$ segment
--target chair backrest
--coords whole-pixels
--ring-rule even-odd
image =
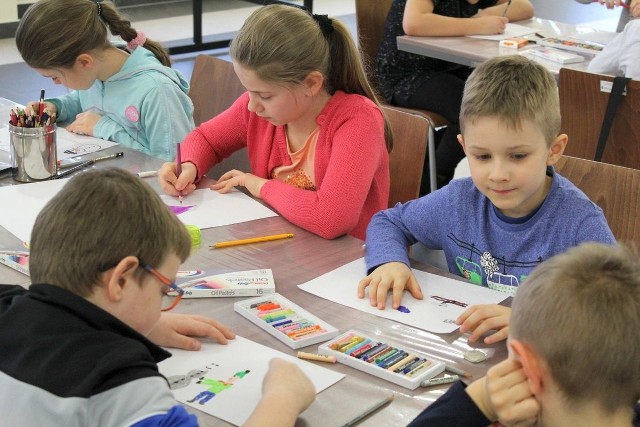
[[[569,142],[565,151],[566,155],[592,160],[594,160],[601,127],[609,98],[609,91],[603,91],[601,85],[609,85],[609,90],[613,77],[609,76],[562,68],[559,75],[559,86],[560,106],[562,118],[562,132],[569,136]],[[633,168],[640,168],[640,81],[631,80],[627,86],[626,96],[622,96],[616,111],[602,159],[603,162]]]
[[[624,242],[631,241],[640,246],[640,224],[637,220],[640,216],[640,170],[634,169],[567,156],[562,156],[555,167],[558,173],[570,180],[579,188],[594,202],[601,207],[612,231],[617,240]]]
[[[391,7],[393,0],[356,0],[356,20],[359,48],[370,81],[375,85],[375,62],[377,54],[382,38],[387,15]]]
[[[390,121],[394,136],[394,147],[390,155],[390,185],[389,208],[400,202],[405,202],[417,198],[419,194],[428,139],[428,134],[430,125],[429,120],[422,115],[388,106],[382,106],[383,110]]]
[[[218,58],[206,55],[198,55],[195,60],[192,76],[190,82],[190,89],[189,94],[194,106],[194,121],[197,126],[222,112],[231,106],[236,99],[246,91],[236,75],[231,62]],[[223,173],[232,169],[251,171],[246,148],[235,153],[208,171],[210,177],[216,179]]]

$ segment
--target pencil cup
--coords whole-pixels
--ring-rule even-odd
[[[14,180],[22,182],[30,182],[46,180],[56,175],[57,171],[56,130],[56,124],[40,127],[19,127],[9,124],[10,142],[12,173]]]

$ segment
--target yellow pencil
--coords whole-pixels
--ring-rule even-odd
[[[255,243],[277,240],[295,237],[292,233],[286,233],[284,234],[279,234],[267,236],[250,238],[245,239],[220,242],[209,246],[215,248],[223,248],[233,246]]]

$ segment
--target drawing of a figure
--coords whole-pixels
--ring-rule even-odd
[[[201,392],[192,399],[186,401],[188,402],[193,402],[198,401],[199,404],[203,405],[215,396],[225,390],[233,386],[236,381],[245,377],[250,371],[246,370],[244,371],[236,372],[233,376],[226,380],[217,380],[203,377],[196,383],[209,386],[209,388]]]

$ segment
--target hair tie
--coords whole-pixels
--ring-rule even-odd
[[[328,17],[328,15],[322,15],[312,14],[313,19],[317,21],[323,34],[326,39],[328,39],[334,29],[332,23],[331,18]]]
[[[130,40],[127,44],[127,48],[130,52],[131,51],[135,50],[138,46],[142,46],[145,44],[146,40],[146,35],[142,32],[137,32],[137,36],[134,39]]]
[[[96,2],[97,8],[97,13],[99,18],[102,18],[102,9],[101,2],[99,1]]]

